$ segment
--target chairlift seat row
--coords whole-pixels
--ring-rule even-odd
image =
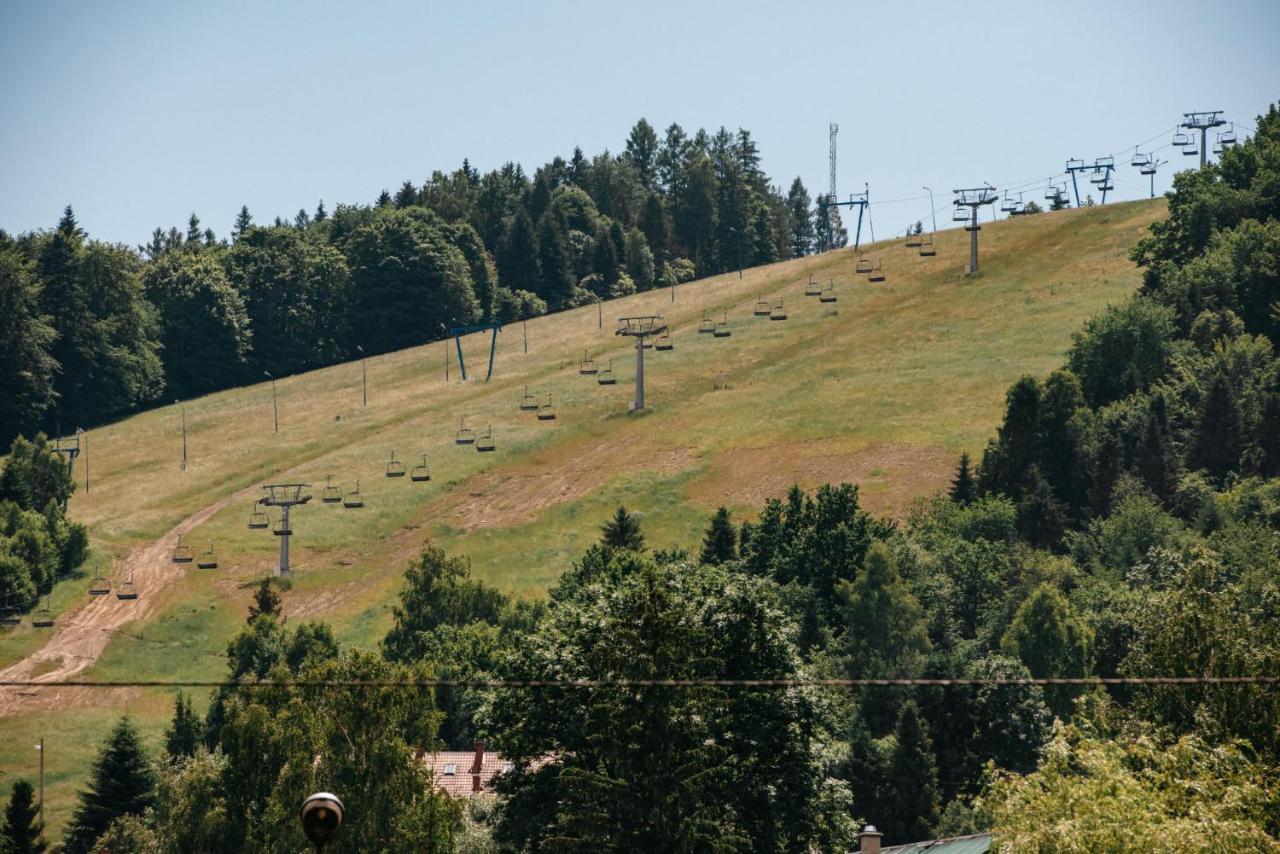
[[[32,620],[33,627],[40,628],[46,628],[53,627],[54,621],[52,610],[47,605],[38,609],[33,613]]]
[[[385,477],[392,478],[403,477],[406,473],[406,468],[404,464],[396,459],[394,450],[392,451],[388,462],[386,466]]]
[[[529,391],[527,384],[524,388],[524,393],[520,401],[519,408],[522,411],[536,411],[539,407],[537,400]]]
[[[655,349],[659,351],[670,351],[674,349],[673,341],[669,333],[665,332],[657,338],[655,342]]]
[[[822,287],[811,274],[809,281],[806,285],[805,292],[805,296],[820,296],[822,292]]]
[[[551,421],[556,420],[557,416],[552,403],[552,395],[548,393],[546,403],[539,406],[537,414],[537,419],[541,421]]]
[[[255,508],[251,513],[248,524],[248,529],[259,530],[264,529],[270,526],[270,520],[266,513],[261,510],[255,503]]]
[[[492,452],[496,449],[491,426],[486,431],[486,433],[479,436],[476,441],[475,446],[477,452]]]
[[[460,421],[460,427],[455,436],[455,444],[460,445],[467,445],[474,444],[475,440],[475,432],[465,425],[465,416]]]
[[[580,375],[593,375],[597,373],[598,369],[594,360],[588,357],[587,351],[584,351],[584,355],[579,367],[579,371]]]
[[[364,506],[359,487],[359,482],[357,479],[353,490],[345,495],[342,499],[343,508],[352,509],[361,508]]]
[[[211,542],[209,547],[199,555],[196,561],[196,567],[199,569],[214,569],[218,568],[218,562]]]
[[[414,482],[426,482],[431,480],[431,476],[430,469],[427,463],[427,455],[423,453],[420,464],[414,466],[410,473],[410,479]]]
[[[788,319],[782,299],[780,300],[776,305],[772,306],[769,316],[770,321],[784,321]]]
[[[190,546],[184,545],[179,537],[172,554],[172,563],[191,563],[194,559],[194,551]]]
[[[716,322],[704,314],[704,315],[699,324],[698,333],[715,333],[717,325]]]
[[[339,488],[332,484],[331,476],[326,477],[326,485],[323,490],[322,495],[322,502],[331,504],[341,502],[342,496]]]
[[[96,575],[91,580],[88,591],[91,596],[103,596],[108,594],[112,591],[112,586],[110,580],[100,575]]]

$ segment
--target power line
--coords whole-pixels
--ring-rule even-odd
[[[26,689],[75,688],[109,689],[124,688],[410,688],[424,689],[447,688],[506,689],[538,688],[567,689],[660,687],[679,688],[715,687],[728,688],[818,688],[919,687],[1078,686],[1087,687],[1153,685],[1280,685],[1280,675],[1243,675],[1239,676],[1169,676],[1022,678],[1008,677],[980,678],[908,678],[886,679],[864,678],[810,679],[537,679],[525,680],[479,679],[343,680],[266,680],[249,682],[204,680],[121,680],[99,681],[72,680],[58,681],[16,680],[0,681],[0,688]]]

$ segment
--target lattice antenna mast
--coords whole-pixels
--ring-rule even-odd
[[[289,544],[292,533],[289,517],[291,507],[310,502],[309,484],[299,483],[263,484],[264,496],[258,503],[264,506],[281,508],[282,516],[279,525],[275,531],[281,542],[280,561],[273,574],[279,577],[289,574]]]
[[[965,228],[970,234],[970,257],[965,269],[965,275],[977,274],[978,270],[978,234],[980,227],[978,220],[979,209],[983,206],[992,204],[998,199],[998,192],[996,188],[988,184],[982,187],[976,188],[953,189],[955,197],[954,203],[957,209],[968,206],[970,210]]]
[[[634,337],[636,351],[635,398],[630,411],[642,411],[645,407],[644,382],[644,352],[646,348],[645,339],[659,335],[668,328],[661,315],[620,317],[615,335]]]
[[[1222,110],[1183,113],[1184,120],[1180,126],[1192,131],[1199,130],[1200,134],[1199,160],[1201,169],[1206,165],[1207,130],[1228,124],[1221,116]]]
[[[829,123],[829,190],[828,199],[834,201],[837,193],[837,153],[838,149],[837,144],[838,124],[834,123]]]

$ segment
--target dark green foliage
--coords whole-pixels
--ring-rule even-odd
[[[1039,459],[1041,446],[1041,389],[1034,377],[1024,376],[1011,387],[1006,396],[1005,419],[998,432],[998,438],[988,445],[982,462],[980,486],[982,493],[999,492],[1015,498],[1020,496],[1025,485],[1028,470]]]
[[[55,452],[44,434],[38,432],[32,441],[20,436],[14,439],[0,475],[0,499],[13,500],[22,510],[43,511],[51,502],[60,506],[70,497],[76,486],[71,476],[66,457]]]
[[[163,364],[169,391],[179,397],[190,397],[231,385],[245,378],[251,344],[250,325],[241,295],[229,282],[221,266],[210,253],[183,251],[168,253],[147,267],[143,276],[144,289],[148,299],[157,310],[160,322]]]
[[[605,547],[640,551],[644,550],[644,536],[637,516],[628,512],[623,506],[619,506],[612,519],[603,525],[601,529],[602,533],[601,542]]]
[[[1045,584],[1034,589],[1017,611],[1011,624],[1001,640],[1001,649],[1005,654],[1022,662],[1035,678],[1067,677],[1083,677],[1090,674],[1092,667],[1092,630],[1075,611],[1068,600],[1053,586]],[[1054,687],[1047,695],[1050,706],[1058,716],[1066,717],[1070,710],[1071,699],[1079,692]]]
[[[800,178],[796,176],[788,192],[787,203],[791,225],[791,230],[788,236],[792,257],[800,257],[809,254],[813,247],[815,238],[811,208],[811,200],[807,190]]]
[[[1137,475],[1158,499],[1165,501],[1172,499],[1179,477],[1179,462],[1170,424],[1165,396],[1158,391],[1152,395],[1143,427],[1143,433],[1135,452],[1134,468]]]
[[[497,247],[497,261],[502,280],[505,286],[513,290],[540,292],[540,274],[538,264],[538,247],[535,237],[533,223],[524,207],[520,207],[508,220],[502,238]]]
[[[174,714],[169,727],[165,733],[165,751],[170,760],[179,760],[194,755],[198,747],[203,744],[204,734],[203,722],[197,714],[191,700],[180,691],[175,698]]]
[[[254,594],[253,601],[249,608],[247,623],[253,623],[259,616],[279,617],[282,598],[280,594],[276,589],[270,577],[264,577],[260,583]]]
[[[55,401],[54,376],[58,366],[49,351],[56,334],[40,305],[38,288],[29,264],[15,251],[0,247],[0,343],[0,412],[0,445],[8,444],[19,432],[32,432]]]
[[[884,834],[884,843],[889,844],[926,840],[932,837],[932,830],[939,817],[941,808],[936,763],[928,730],[915,702],[909,700],[900,710],[895,731],[895,742],[890,757],[882,796],[886,813],[879,827]]]
[[[1056,497],[1050,484],[1040,471],[1038,465],[1032,465],[1027,474],[1021,498],[1016,506],[1019,531],[1032,545],[1042,548],[1053,549],[1059,546],[1066,530],[1067,520],[1065,509]]]
[[[154,777],[136,730],[129,718],[123,717],[108,737],[93,764],[88,789],[79,793],[79,802],[66,833],[63,850],[71,854],[86,854],[115,818],[125,815],[140,815],[152,802]]]
[[[970,458],[968,452],[962,452],[957,468],[957,472],[949,491],[949,496],[952,501],[961,504],[967,504],[973,501],[977,495],[977,488],[970,469]]]
[[[516,767],[499,785],[506,794],[495,833],[502,845],[539,850],[553,844],[561,850],[803,850],[816,832],[813,801],[820,780],[809,747],[814,712],[803,694],[779,691],[649,688],[636,690],[558,691],[503,690],[495,694],[487,722],[498,748]],[[640,557],[641,566],[615,583],[583,585],[553,596],[548,621],[501,670],[505,678],[694,678],[705,675],[777,678],[796,672],[798,660],[786,637],[786,619],[770,594],[770,582],[705,566],[657,566]],[[551,762],[536,771],[530,763],[549,756]]]
[[[9,801],[5,809],[3,824],[0,828],[0,850],[8,854],[40,854],[46,850],[46,844],[40,838],[42,829],[39,819],[38,806],[35,801],[33,785],[28,781],[19,779],[14,782]]]
[[[553,309],[565,308],[571,304],[574,291],[574,276],[563,230],[554,216],[545,213],[539,220],[536,233],[537,253],[537,266],[539,273],[539,285],[535,292]]]
[[[700,559],[703,564],[719,565],[737,559],[737,532],[731,521],[729,511],[723,505],[715,513],[704,537]]]
[[[1238,465],[1242,444],[1241,414],[1234,390],[1228,378],[1221,372],[1211,378],[1196,420],[1189,462],[1191,466],[1203,469],[1214,479],[1220,481]]]
[[[1110,308],[1087,322],[1083,331],[1076,334],[1068,356],[1068,366],[1080,380],[1085,399],[1093,406],[1103,406],[1134,392],[1147,390],[1167,373],[1174,353],[1174,336],[1173,311],[1148,298],[1137,297]]]

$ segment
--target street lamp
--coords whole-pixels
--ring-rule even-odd
[[[41,738],[35,748],[39,754],[39,798],[40,836],[41,842],[45,842],[45,818],[44,775],[45,761],[44,740],[45,739]]]
[[[89,443],[87,433],[82,427],[76,427],[77,442],[77,446],[82,447],[84,455],[85,492],[88,494],[90,489],[89,448]]]
[[[272,393],[274,432],[279,433],[278,412],[276,390],[276,381],[270,372],[264,370],[264,375],[271,380]]]
[[[449,383],[450,373],[450,344],[448,338],[448,329],[444,323],[440,324],[445,337],[441,340],[445,345],[445,375],[446,383]]]
[[[743,276],[743,264],[742,241],[742,233],[735,227],[730,226],[729,231],[735,235],[737,239],[738,270],[740,280]]]
[[[187,430],[185,416],[185,407],[179,399],[175,399],[174,404],[180,407],[182,428],[183,448],[181,470],[185,471],[188,463],[188,453]]]
[[[936,213],[933,200],[933,196],[931,188],[927,187],[921,187],[929,193],[931,209],[931,215],[933,226],[933,232],[936,233]]]
[[[361,356],[362,399],[362,406],[367,406],[367,381],[365,352],[360,344],[355,346]]]

